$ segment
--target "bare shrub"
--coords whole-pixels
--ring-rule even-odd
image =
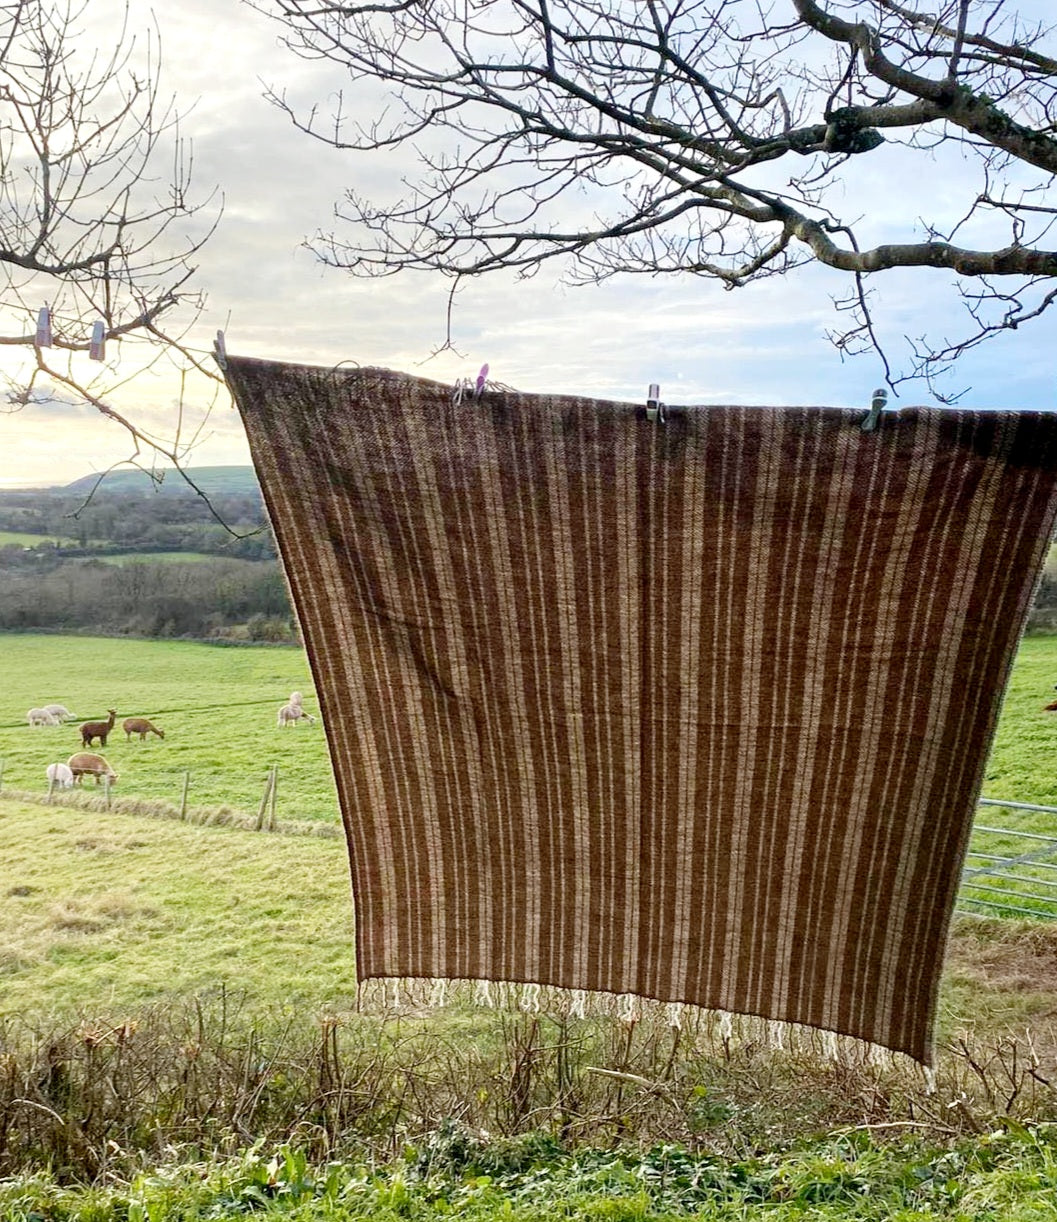
[[[918,1133],[939,1141],[990,1129],[998,1118],[1039,1119],[1057,1116],[1054,1070],[1023,1036],[978,1043],[967,1036],[945,1049],[933,1087],[918,1069],[845,1042],[827,1050],[824,1036],[802,1032],[780,1049],[766,1039],[725,1034],[715,1015],[689,1013],[682,1028],[670,1028],[658,1012],[632,1022],[485,1011],[403,1016],[251,1014],[244,1003],[223,991],[128,1018],[83,1018],[58,1030],[9,1018],[0,1025],[0,1176],[46,1165],[64,1179],[130,1174],[164,1150],[192,1150],[197,1158],[227,1155],[250,1143],[294,1141],[313,1161],[351,1155],[389,1158],[453,1121],[463,1133],[517,1136],[538,1131],[574,1144],[675,1142],[740,1158],[764,1143],[771,1147],[819,1130]]]

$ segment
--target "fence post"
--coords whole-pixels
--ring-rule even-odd
[[[186,821],[186,816],[188,793],[190,778],[190,771],[185,769],[183,783],[179,817],[181,821]]]
[[[274,778],[272,769],[269,769],[265,783],[264,790],[259,807],[254,830],[258,831],[262,830],[268,807],[269,800]]]
[[[273,765],[272,770],[272,774],[269,817],[268,830],[274,831],[276,823],[276,802],[278,771],[278,765]]]
[[[48,804],[51,804],[54,791],[56,786],[56,782],[54,777],[49,778],[48,787],[47,800]]]
[[[103,776],[104,789],[105,807],[108,812],[111,808],[111,789],[109,773],[104,773]]]

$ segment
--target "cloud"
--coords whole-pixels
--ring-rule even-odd
[[[190,109],[180,133],[193,142],[195,177],[204,193],[218,183],[227,200],[220,229],[201,255],[198,282],[209,294],[209,307],[191,338],[205,357],[219,327],[234,353],[330,365],[347,359],[414,371],[446,382],[489,363],[494,377],[518,388],[641,400],[652,380],[672,402],[819,403],[865,406],[883,374],[876,359],[843,362],[825,335],[840,322],[831,301],[849,290],[846,278],[817,266],[733,292],[695,277],[623,277],[573,290],[557,283],[558,266],[524,282],[506,274],[464,283],[454,306],[455,350],[430,358],[445,337],[449,281],[423,274],[363,281],[322,267],[304,246],[305,239],[332,224],[334,206],[349,185],[368,196],[392,193],[409,167],[406,152],[353,157],[301,135],[262,95],[267,81],[298,102],[325,101],[347,82],[333,66],[300,60],[279,46],[280,27],[235,0],[183,0],[160,11],[165,82]],[[0,418],[0,484],[65,481],[118,460],[130,450],[126,436],[90,410],[66,403]],[[1050,405],[1056,323],[1046,320],[972,354],[961,373],[973,389],[966,403],[993,406]],[[961,305],[943,273],[895,272],[872,277],[884,339],[896,348],[927,327],[954,335],[964,324]],[[906,196],[920,162],[894,148],[880,158],[861,158],[846,188],[847,205],[867,215],[870,241],[905,236]],[[177,387],[169,377],[138,380],[117,397],[129,414],[162,434],[176,418]],[[199,464],[249,461],[236,413],[222,407],[211,415],[191,461]],[[954,214],[966,182],[955,160],[945,163],[930,192],[945,214]],[[96,29],[107,29],[106,13],[118,16],[121,0],[95,0]],[[133,0],[132,26],[148,22],[147,0]],[[193,422],[207,400],[197,389],[188,407]]]

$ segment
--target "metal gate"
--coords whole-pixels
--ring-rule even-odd
[[[1057,920],[1057,836],[998,825],[1003,821],[999,818],[974,824],[956,904],[956,910],[970,915]],[[983,798],[979,801],[982,807],[1057,815],[1057,807],[1037,805]]]

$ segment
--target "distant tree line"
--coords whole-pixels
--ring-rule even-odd
[[[87,505],[65,493],[27,493],[0,493],[0,529],[77,539],[77,544],[57,546],[51,541],[28,547],[16,543],[0,547],[0,631],[85,631],[149,637],[183,637],[288,642],[297,640],[293,615],[260,498],[251,494],[213,498],[227,522],[238,521],[257,533],[236,539],[213,519],[205,502],[188,495],[107,494]],[[1028,627],[1057,631],[1057,551],[1040,584]],[[211,558],[187,562],[138,559],[134,552],[203,552]],[[126,554],[122,564],[105,563],[93,556]]]
[[[179,637],[295,641],[293,617],[259,491],[215,495],[209,503],[187,491],[157,493],[100,488],[86,503],[84,493],[42,490],[0,493],[0,529],[40,536],[40,543],[0,545],[0,630],[93,632],[151,637]],[[203,559],[160,561],[136,553],[199,552]],[[121,563],[106,563],[98,557],[122,555]],[[231,525],[235,533],[218,523],[215,515]]]
[[[213,559],[167,562],[136,560],[111,565],[97,560],[68,561],[43,571],[28,565],[3,568],[0,554],[0,630],[94,632],[145,637],[178,637],[243,639],[292,643],[296,638],[291,609],[278,563]]]
[[[275,544],[258,494],[212,495],[209,503],[193,495],[122,493],[99,493],[86,504],[83,497],[60,492],[33,491],[0,493],[0,530],[23,532],[75,542],[59,549],[60,557],[80,554],[143,551],[192,551],[253,560],[276,557]],[[218,522],[217,517],[233,527],[229,530]]]

